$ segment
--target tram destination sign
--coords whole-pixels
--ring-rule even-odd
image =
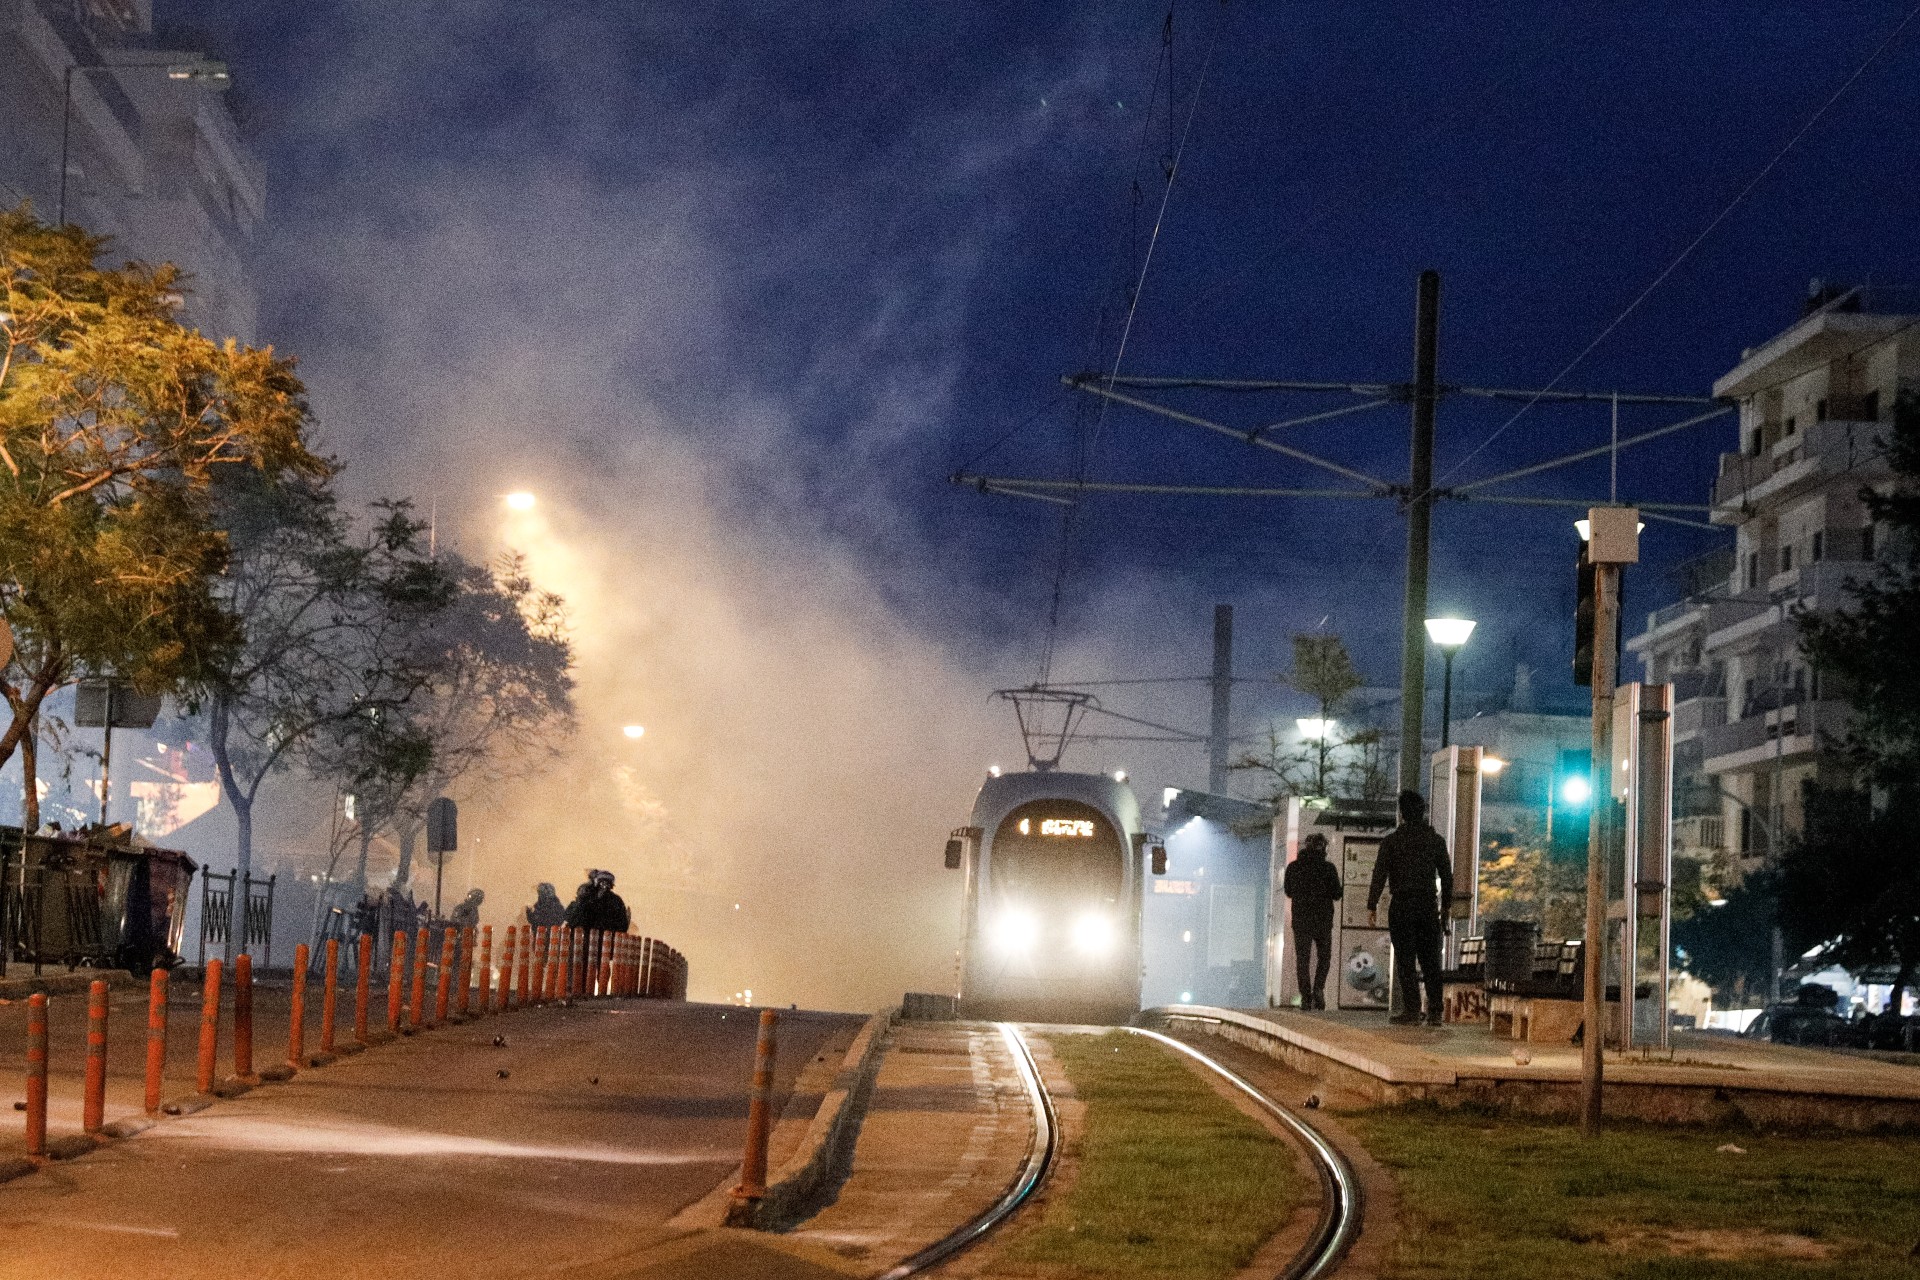
[[[1039,820],[1038,834],[1043,837],[1084,838],[1093,838],[1096,834],[1095,824],[1089,819],[1044,818]],[[1017,826],[1021,835],[1033,835],[1033,820],[1023,817]]]

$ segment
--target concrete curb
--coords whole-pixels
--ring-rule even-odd
[[[768,1193],[754,1209],[752,1225],[761,1230],[786,1231],[830,1204],[848,1171],[887,1035],[900,1010],[891,1008],[872,1014],[849,1048],[831,1089],[824,1098],[798,1149],[769,1180]]]
[[[111,990],[136,983],[145,986],[146,978],[137,979],[125,969],[82,969],[69,972],[45,973],[38,977],[11,977],[0,979],[0,1000],[23,1000],[34,993],[63,994],[85,993],[94,980],[106,980]]]

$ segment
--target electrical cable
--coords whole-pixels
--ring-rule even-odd
[[[1545,386],[1491,434],[1429,487],[1430,494],[1491,444],[1539,402],[1542,395],[1553,390],[1645,302],[1739,206],[1852,87],[1879,60],[1920,13],[1920,3],[1910,9],[1894,29],[1753,176],[1690,243],[1622,311]]]

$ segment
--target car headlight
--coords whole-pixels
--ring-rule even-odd
[[[1070,938],[1074,950],[1088,957],[1101,957],[1111,953],[1117,941],[1117,933],[1112,917],[1100,912],[1086,912],[1075,918],[1071,929]]]
[[[997,913],[991,920],[988,931],[990,940],[999,951],[1014,953],[1029,951],[1039,939],[1039,922],[1031,912],[1020,908],[1006,908]]]

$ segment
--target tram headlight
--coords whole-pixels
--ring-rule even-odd
[[[1021,908],[1011,907],[1002,910],[994,917],[989,927],[989,937],[995,947],[1002,952],[1021,953],[1031,950],[1039,937],[1039,921],[1033,913]]]
[[[1070,939],[1075,951],[1090,958],[1104,957],[1112,952],[1117,941],[1117,931],[1111,917],[1101,912],[1089,911],[1077,917],[1071,926]]]

